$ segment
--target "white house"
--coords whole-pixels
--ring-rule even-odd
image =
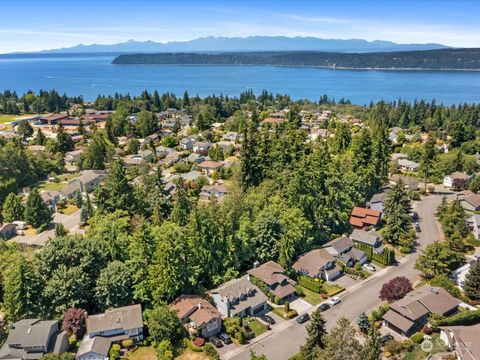
[[[458,171],[444,177],[443,184],[445,187],[450,188],[454,187],[454,186],[459,188],[463,187],[467,185],[469,180],[470,180],[470,177],[464,173]]]
[[[471,225],[473,229],[472,229],[475,239],[479,240],[480,238],[480,215],[478,214],[473,214],[468,221]]]
[[[465,279],[469,272],[471,267],[475,265],[479,260],[480,262],[480,257],[468,260],[466,264],[457,269],[452,272],[451,277],[457,284],[457,285],[463,289],[465,281]]]
[[[402,171],[412,171],[414,172],[418,170],[419,166],[419,164],[415,162],[411,161],[407,159],[399,159],[398,161],[398,165],[399,165]]]

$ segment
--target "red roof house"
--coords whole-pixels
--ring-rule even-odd
[[[354,207],[351,214],[350,220],[350,224],[355,228],[359,229],[363,229],[367,228],[371,226],[375,226],[379,223],[381,216],[381,212],[379,211],[369,209],[360,207]]]

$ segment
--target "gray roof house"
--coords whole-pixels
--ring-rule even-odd
[[[427,322],[428,316],[431,313],[445,316],[450,315],[456,312],[461,301],[455,298],[442,288],[429,286],[426,285],[416,289],[409,293],[402,299],[392,304],[387,312],[383,317],[384,324],[388,327],[404,336],[409,336],[420,329]]]
[[[368,259],[367,254],[361,250],[354,248],[354,244],[351,238],[346,236],[342,236],[331,241],[322,246],[331,254],[347,266],[351,267],[357,262],[364,264]]]
[[[249,281],[247,276],[241,278],[230,280],[217,288],[210,291],[209,292],[218,311],[225,317],[236,317],[255,316],[260,314],[267,309],[267,296],[256,286]]]
[[[455,352],[458,360],[476,360],[480,359],[480,342],[478,341],[480,338],[480,323],[475,325],[465,326],[451,326],[441,327],[440,339],[451,349]]]
[[[305,275],[314,278],[324,279],[330,282],[342,274],[342,269],[339,265],[335,263],[335,259],[333,255],[329,253],[326,249],[315,249],[300,256],[292,267],[297,273]]]
[[[388,192],[382,192],[373,195],[368,204],[370,209],[382,212],[383,214],[384,210],[384,205],[387,198],[387,196]]]
[[[40,359],[46,353],[51,353],[60,354],[68,350],[69,345],[67,332],[60,332],[57,321],[44,321],[37,319],[23,319],[13,324],[9,334],[5,342],[0,350],[0,359]]]
[[[223,184],[216,183],[212,185],[207,185],[203,186],[199,195],[200,200],[207,201],[214,198],[220,200],[230,193],[230,190]]]
[[[458,198],[462,206],[465,210],[467,213],[471,214],[476,211],[480,210],[480,195],[477,194],[471,191],[466,190],[462,195],[458,196]]]
[[[100,336],[111,339],[111,341],[120,341],[126,339],[131,338],[137,341],[143,340],[143,320],[141,306],[140,304],[105,310],[105,313],[87,316],[86,325],[87,329],[86,334],[89,338]]]
[[[110,339],[98,336],[92,338],[86,337],[82,340],[81,344],[77,352],[76,356],[78,360],[109,360],[109,352],[111,345],[112,341]]]
[[[295,294],[295,287],[294,289],[295,282],[285,275],[285,271],[282,266],[273,261],[269,261],[248,271],[248,274],[259,280],[265,284],[269,289],[269,291],[279,298],[282,302],[289,300],[293,298]]]
[[[383,253],[384,247],[382,242],[381,235],[374,231],[366,231],[358,229],[354,229],[350,236],[350,237],[354,244],[361,243],[371,247],[375,253]]]

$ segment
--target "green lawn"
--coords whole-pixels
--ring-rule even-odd
[[[69,204],[64,208],[59,210],[59,212],[66,215],[70,215],[74,213],[80,209],[76,206],[71,204]]]
[[[441,352],[446,351],[446,347],[440,339],[438,334],[433,334],[431,340],[433,344],[433,349],[431,353],[428,353],[422,350],[420,345],[417,345],[414,350],[406,354],[402,359],[403,360],[420,360],[427,359],[428,356],[431,355]]]
[[[333,296],[339,293],[345,289],[342,287],[327,283],[326,281],[324,284],[323,282],[323,286],[325,290],[329,296]]]
[[[139,347],[134,351],[128,353],[127,359],[132,360],[156,360],[157,356],[156,352],[154,348],[150,346],[141,346],[143,347]]]
[[[321,295],[314,292],[300,285],[297,285],[303,292],[305,296],[301,298],[306,301],[310,304],[315,306],[325,300],[323,299],[322,299]]]
[[[71,180],[79,177],[81,173],[75,172],[72,173],[68,173],[60,175],[59,178],[62,181],[67,182]]]
[[[257,320],[252,320],[248,323],[255,336],[257,337],[267,331],[267,330],[266,326],[259,321]]]
[[[0,115],[0,123],[2,123],[14,121],[14,120],[16,117],[16,115]]]
[[[67,184],[60,182],[46,182],[39,185],[38,188],[39,191],[45,190],[54,191],[59,191]]]

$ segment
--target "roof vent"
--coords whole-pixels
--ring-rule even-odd
[[[28,328],[27,330],[27,334],[31,334],[32,330],[32,328]]]

